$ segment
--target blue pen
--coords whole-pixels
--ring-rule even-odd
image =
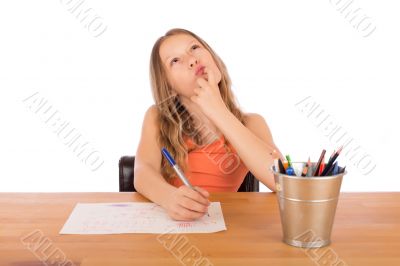
[[[190,183],[185,176],[180,168],[176,163],[172,157],[169,153],[165,148],[162,148],[162,152],[163,154],[166,158],[172,167],[175,171],[178,176],[185,185],[194,190],[196,190],[195,189]]]
[[[333,175],[337,175],[339,172],[339,166],[337,162],[335,162],[333,169]]]
[[[296,175],[292,164],[291,159],[289,155],[286,155],[287,163],[288,161],[288,166],[286,170],[286,174],[291,176],[295,176]]]
[[[164,148],[162,148],[162,152],[172,167],[175,171],[178,176],[184,184],[185,185],[194,190],[197,191],[190,183],[180,168],[176,163],[168,151]],[[210,216],[208,213],[206,214],[209,216]]]

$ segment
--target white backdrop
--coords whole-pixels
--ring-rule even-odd
[[[243,110],[262,114],[271,128],[275,141],[285,155],[289,153],[295,161],[318,158],[323,147],[329,154],[337,147],[348,142],[347,154],[341,155],[341,165],[347,165],[348,172],[341,191],[400,191],[399,175],[396,165],[399,146],[398,105],[399,75],[399,5],[394,1],[197,1],[132,1],[54,0],[50,1],[9,1],[0,3],[0,110],[1,118],[0,161],[1,191],[118,191],[118,159],[123,155],[134,155],[138,143],[144,112],[152,103],[148,71],[150,51],[155,40],[170,28],[179,27],[191,30],[206,40],[225,61],[232,79],[234,92]]]

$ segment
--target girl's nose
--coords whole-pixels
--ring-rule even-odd
[[[192,57],[189,59],[189,64],[191,69],[192,68],[196,65],[197,65],[198,62],[196,58]]]

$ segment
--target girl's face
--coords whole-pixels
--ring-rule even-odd
[[[193,89],[199,87],[196,81],[200,78],[207,80],[207,75],[204,71],[204,67],[213,72],[217,83],[219,83],[221,79],[221,73],[209,51],[195,38],[190,35],[184,34],[180,34],[176,35],[170,36],[160,45],[160,56],[166,71],[168,80],[170,84],[174,89],[177,94],[189,98],[194,95]]]

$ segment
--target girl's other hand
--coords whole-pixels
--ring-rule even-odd
[[[200,218],[205,215],[208,211],[208,207],[210,204],[209,197],[209,193],[205,190],[199,187],[195,187],[196,191],[184,185],[180,186],[182,187],[177,188],[170,194],[166,203],[164,207],[167,211],[168,215],[175,220],[190,221]]]

